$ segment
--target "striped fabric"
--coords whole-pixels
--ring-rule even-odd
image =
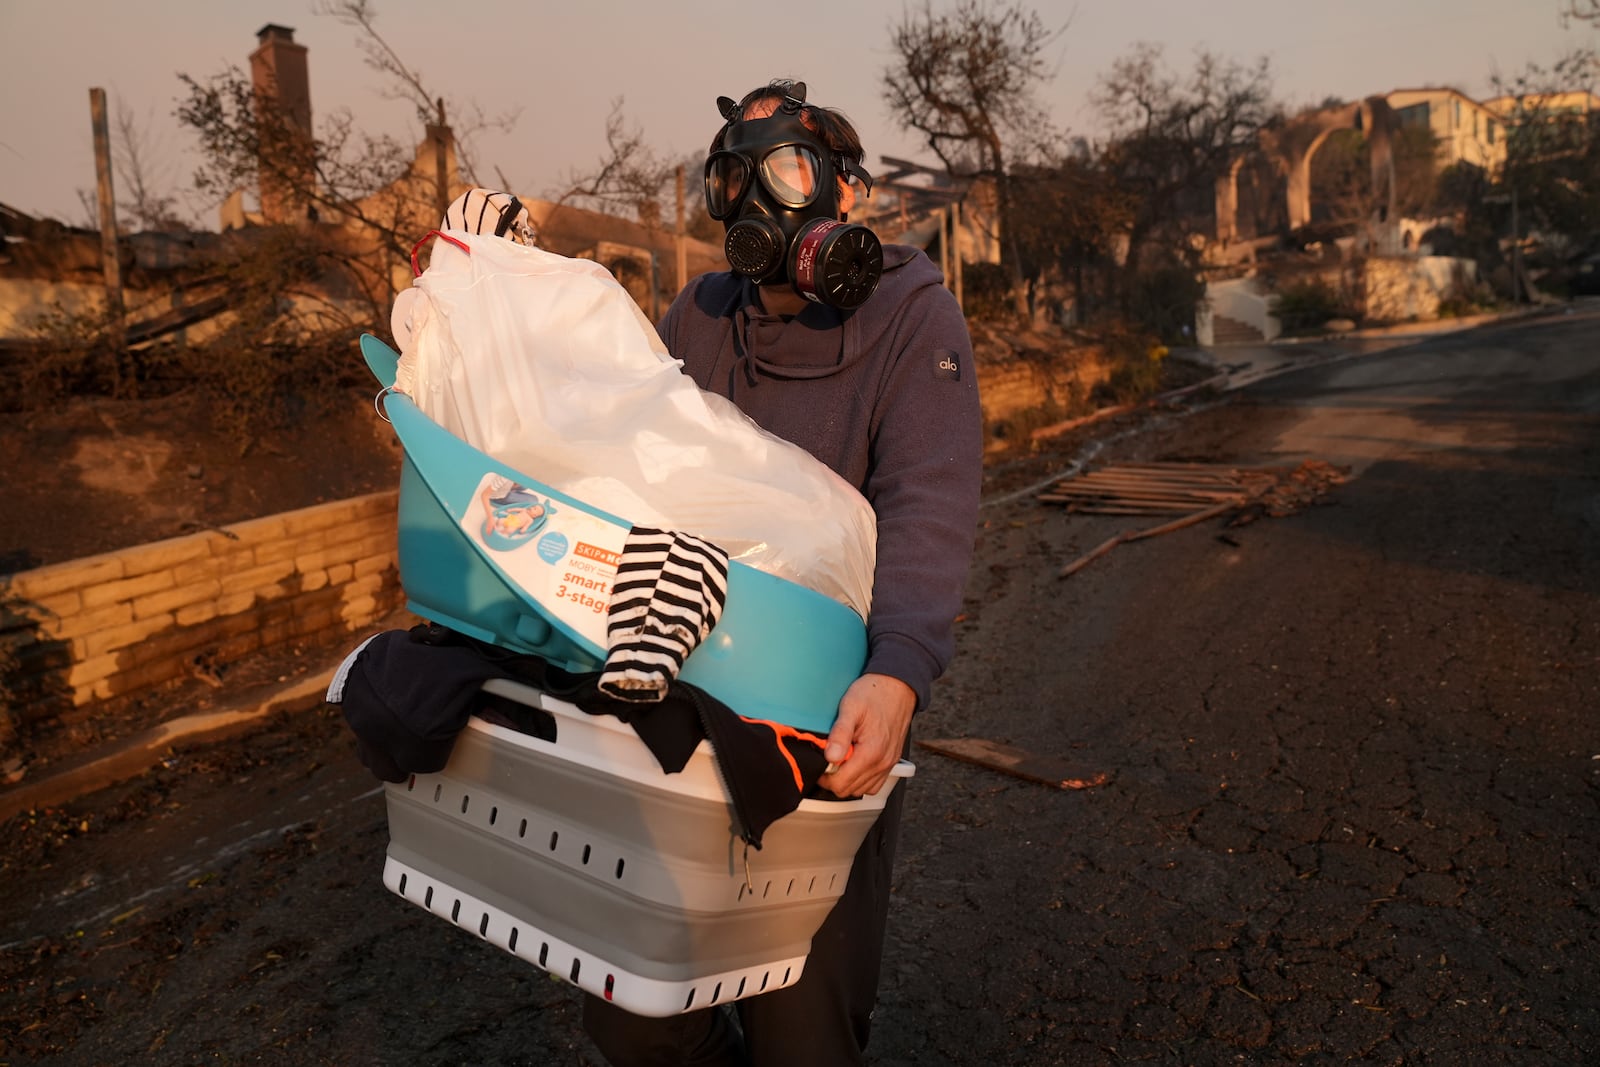
[[[688,655],[705,639],[719,619],[727,597],[728,554],[711,543],[687,534],[634,526],[624,545],[608,608],[608,657],[598,684],[601,691],[624,701],[651,702],[663,700]]]

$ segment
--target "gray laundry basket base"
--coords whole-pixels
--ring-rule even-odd
[[[890,793],[841,802],[807,801],[769,827],[760,850],[747,850],[734,833],[727,797],[709,747],[703,744],[682,772],[667,776],[629,726],[607,716],[592,716],[528,686],[496,680],[484,688],[553,713],[558,740],[549,742],[474,719],[459,737],[445,770],[386,787],[390,838],[383,879],[389,890],[468,931],[637,1015],[664,1016],[778,989],[799,980],[812,936],[845,888],[855,852]],[[903,760],[895,777],[915,773]]]

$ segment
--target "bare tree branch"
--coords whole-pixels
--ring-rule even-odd
[[[1568,0],[1568,6],[1562,13],[1563,23],[1569,25],[1574,21],[1584,22],[1593,25],[1600,26],[1600,0]]]
[[[130,218],[124,225],[131,223],[131,228],[153,231],[183,229],[184,223],[177,213],[178,200],[175,196],[159,194],[154,185],[160,178],[154,171],[149,141],[129,110],[119,101],[114,116],[113,158],[117,169],[117,177]]]
[[[1053,74],[1045,56],[1048,48],[1067,27],[1049,28],[1037,14],[1018,4],[1001,5],[992,0],[961,0],[954,9],[935,13],[929,0],[924,0],[920,10],[908,12],[890,32],[894,59],[882,79],[888,101],[901,127],[918,132],[952,174],[999,176],[1005,174],[1013,139],[1021,139],[1024,153],[1049,140],[1050,123],[1033,96],[1037,87]]]
[[[1261,130],[1281,117],[1271,98],[1269,66],[1265,57],[1249,68],[1201,50],[1191,73],[1183,79],[1164,68],[1160,47],[1143,43],[1115,61],[1094,96],[1113,134],[1101,153],[1101,164],[1128,200],[1130,211],[1127,270],[1136,272],[1142,244],[1159,232],[1175,239],[1185,236],[1175,228],[1186,213],[1178,210],[1182,197],[1208,194],[1217,175],[1254,142]],[[1181,240],[1171,240],[1172,247],[1183,247]]]
[[[386,98],[406,101],[415,109],[417,119],[424,127],[435,124],[444,125],[448,114],[460,171],[468,182],[478,183],[476,139],[483,131],[510,132],[520,118],[521,107],[489,117],[475,101],[464,105],[431,92],[420,71],[409,66],[376,28],[377,12],[368,0],[321,0],[314,9],[318,14],[330,16],[358,31],[358,45],[363,51],[367,66],[388,78],[388,83],[380,90]]]
[[[660,205],[665,188],[674,178],[676,164],[660,159],[646,141],[640,127],[628,125],[624,114],[622,98],[615,98],[606,122],[607,151],[591,170],[567,174],[562,191],[553,198],[558,205],[571,202],[603,209],[633,212],[642,224],[660,226]]]

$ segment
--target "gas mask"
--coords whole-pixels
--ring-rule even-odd
[[[717,104],[726,121],[721,148],[707,159],[705,174],[706,203],[711,216],[726,225],[725,253],[734,271],[763,285],[787,282],[804,298],[846,311],[858,307],[872,295],[882,274],[882,245],[871,229],[839,219],[839,176],[856,176],[870,194],[871,178],[858,164],[829,150],[818,135],[801,121],[805,85],[796,84],[777,110],[767,118],[743,120],[737,103],[721,96]]]

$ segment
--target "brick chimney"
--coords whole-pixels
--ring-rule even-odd
[[[252,81],[260,114],[270,107],[286,121],[288,139],[269,138],[268,147],[277,161],[277,166],[290,174],[272,174],[264,167],[260,175],[261,214],[268,223],[299,221],[307,217],[307,205],[294,186],[312,181],[312,128],[307,49],[293,40],[293,28],[268,23],[257,32],[259,45],[250,57]],[[296,171],[300,176],[298,180],[290,176]]]

